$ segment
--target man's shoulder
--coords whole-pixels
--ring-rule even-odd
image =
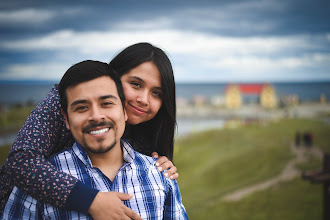
[[[55,154],[54,154],[47,159],[53,164],[56,164],[55,160],[56,161],[58,161],[66,159],[67,161],[67,159],[72,157],[73,153],[72,147],[69,147],[65,149]]]
[[[157,160],[157,158],[154,158],[138,152],[136,151],[134,151],[135,155],[135,162],[139,164],[141,166],[149,167],[150,166],[155,165],[155,163]]]

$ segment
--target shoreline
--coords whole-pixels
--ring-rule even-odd
[[[294,117],[295,118],[311,118],[325,116],[330,117],[330,103],[323,104],[317,103],[305,103],[299,105],[282,108],[270,109],[265,109],[258,105],[246,105],[239,109],[233,109],[219,108],[208,106],[200,106],[196,107],[187,105],[188,106],[177,106],[177,119],[221,119],[225,120],[238,119],[270,119]]]

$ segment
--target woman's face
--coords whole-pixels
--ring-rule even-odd
[[[161,107],[162,103],[162,95],[161,78],[159,70],[153,62],[144,62],[135,68],[131,69],[128,73],[123,75],[121,79],[125,96],[125,107],[128,117],[128,123],[134,125],[148,121],[155,117]]]

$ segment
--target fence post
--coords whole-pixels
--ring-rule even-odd
[[[305,172],[302,175],[303,179],[305,179],[311,181],[311,183],[319,183],[323,184],[323,219],[326,220],[330,220],[330,154],[328,153],[324,153],[323,158],[323,166],[322,170],[317,171]]]

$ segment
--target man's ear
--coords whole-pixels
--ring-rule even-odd
[[[61,112],[65,119],[66,127],[69,131],[70,129],[70,127],[67,115],[66,114],[63,110],[62,108]]]

